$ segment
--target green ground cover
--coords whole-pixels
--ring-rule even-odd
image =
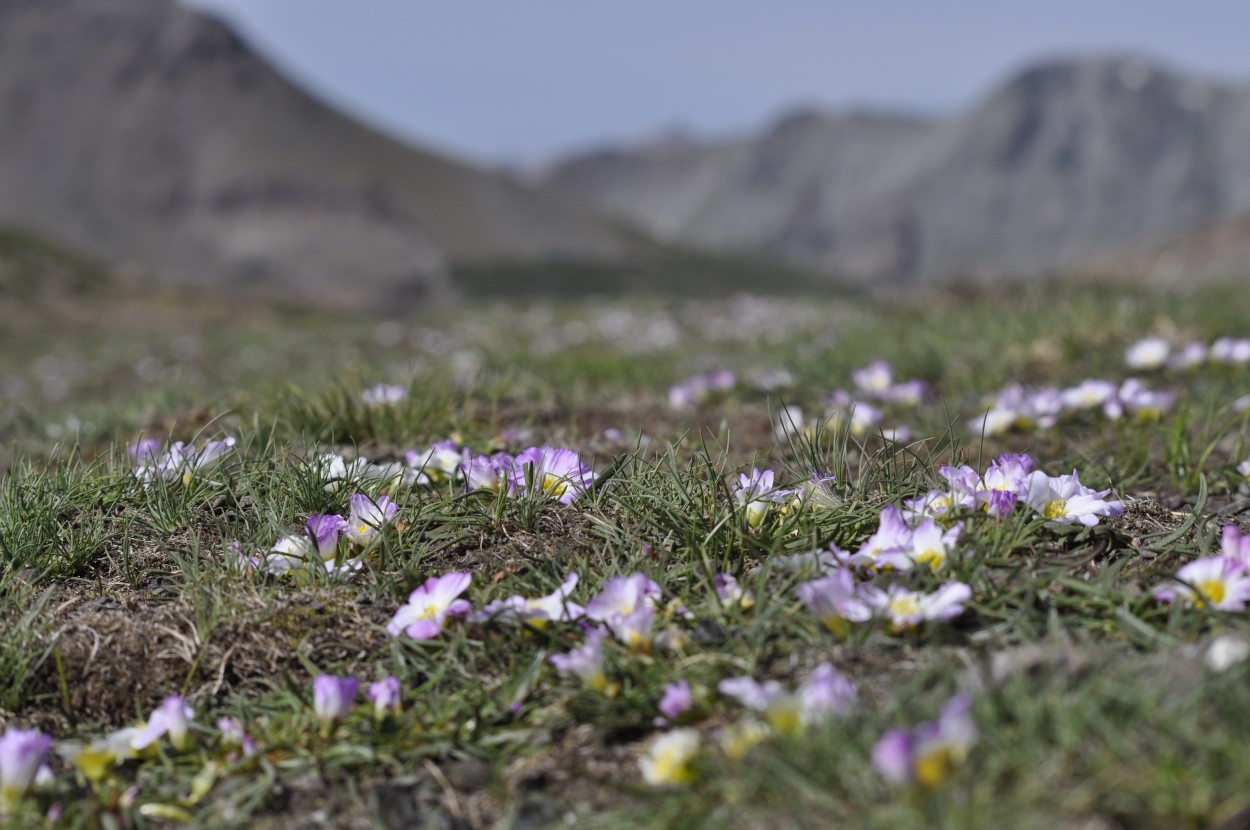
[[[440,308],[383,323],[322,313],[286,314],[157,298],[121,303],[99,324],[74,316],[9,334],[0,357],[0,466],[0,724],[51,734],[50,777],[10,804],[8,820],[20,826],[525,827],[1236,827],[1250,815],[1250,740],[1243,714],[1250,703],[1247,618],[1209,593],[1167,603],[1153,594],[1191,560],[1216,557],[1250,505],[1245,468],[1250,367],[1228,358],[1181,368],[1129,369],[1125,349],[1147,335],[1180,345],[1250,335],[1250,302],[1233,286],[1171,297],[1057,282],[975,296],[949,292],[886,306],[864,297],[487,303]],[[1071,474],[1123,504],[1087,525],[1054,521],[1021,500],[1002,518],[974,504],[933,517],[940,530],[962,527],[941,566],[858,567],[853,590],[968,585],[968,598],[950,619],[896,626],[892,608],[843,622],[813,611],[799,588],[822,575],[794,564],[796,554],[860,550],[889,507],[951,486],[939,469],[965,463],[981,475],[1001,452],[1026,452],[1047,475]],[[577,573],[569,601],[585,607],[615,579],[643,573],[658,589],[649,630],[631,640],[629,623],[605,619],[601,676],[587,680],[550,660],[586,646],[588,620],[531,624],[475,616],[491,601],[548,596]],[[885,733],[931,721],[955,694],[967,695],[977,738],[949,747],[916,782],[892,781],[872,759]],[[474,455],[544,446],[571,448],[596,474],[593,485],[520,468],[517,491],[465,488],[452,457],[426,455],[446,440]],[[1129,377],[1175,398],[1106,416],[1103,403],[1029,412],[1000,425],[984,421],[988,397],[1013,384],[1070,389],[1088,379],[1106,379],[1127,402]],[[395,504],[394,516],[329,554],[339,573],[268,558],[313,515],[350,515],[355,494]],[[720,684],[744,676],[797,688],[825,663],[857,688],[853,700],[791,717],[774,709],[754,713]],[[452,617],[429,639],[387,630],[397,611],[427,579],[463,572],[473,615]],[[194,709],[189,739],[112,752],[102,741],[123,728],[143,725],[170,695]],[[229,437],[236,443],[214,463],[140,475],[129,446],[156,440],[149,467],[177,440],[197,448]],[[345,717],[319,724],[312,686],[320,674],[359,679],[360,696]],[[853,374],[879,358],[893,365],[893,381],[923,380],[929,396],[892,399]],[[732,370],[734,382],[674,406],[671,387],[714,370]],[[363,690],[388,676],[402,687],[401,709],[378,719]],[[739,475],[770,469],[787,496],[737,494]],[[690,709],[657,726],[667,688],[686,682]],[[655,755],[657,743],[678,731],[698,748],[689,758]],[[399,386],[402,400],[370,405],[361,395],[379,383]],[[256,747],[250,755],[232,743],[222,718],[237,720]],[[656,785],[643,771],[649,756],[671,780]],[[839,388],[859,406],[829,404]],[[882,420],[860,426],[870,404]],[[725,589],[728,574],[750,599]]]

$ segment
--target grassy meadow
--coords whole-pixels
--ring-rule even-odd
[[[48,304],[36,297],[0,342],[0,727],[52,736],[38,782],[6,783],[20,764],[0,753],[7,821],[30,827],[491,827],[1234,828],[1250,823],[1250,625],[1237,600],[1250,595],[1236,540],[1250,509],[1250,365],[1236,353],[1181,361],[1184,344],[1250,336],[1250,297],[1234,286],[1169,295],[1058,281],[879,302],[867,296],[465,301],[382,322],[326,312],[286,312],[161,296]],[[990,466],[1002,453],[1025,454],[1042,474],[998,501]],[[1056,494],[1025,494],[1074,471],[1105,505],[1090,515]],[[1172,349],[1130,368],[1125,351],[1150,336]],[[359,681],[346,701],[313,686],[322,675]],[[1227,564],[1220,576],[1176,577],[1185,565],[1213,558]],[[391,677],[401,696],[370,701],[366,690]],[[307,526],[316,516],[344,517],[333,533]],[[886,540],[887,516],[902,512],[907,528]],[[553,447],[576,454],[573,468],[555,467]],[[461,593],[429,579],[468,575]]]

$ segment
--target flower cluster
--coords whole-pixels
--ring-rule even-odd
[[[716,394],[732,391],[736,384],[736,377],[732,371],[722,370],[691,377],[672,387],[669,392],[669,404],[675,408],[691,408],[705,403]]]
[[[852,371],[852,381],[860,395],[883,403],[910,406],[918,405],[931,397],[929,385],[924,380],[895,381],[893,367],[887,361],[876,359],[866,367]]]
[[[324,454],[313,459],[310,466],[320,478],[327,492],[336,492],[346,483],[375,485],[378,489],[389,492],[402,488],[463,484],[467,491],[487,490],[502,491],[511,497],[521,496],[528,492],[537,491],[564,504],[570,504],[596,481],[593,470],[571,449],[546,446],[528,447],[514,457],[506,452],[497,452],[491,455],[478,455],[449,439],[421,449],[406,451],[402,461],[377,463],[360,457],[349,461],[340,455]]]
[[[162,444],[154,439],[145,439],[129,447],[129,454],[135,466],[133,474],[147,489],[157,480],[189,486],[205,471],[218,463],[221,458],[232,451],[237,442],[233,436],[219,440],[209,441],[201,449],[177,441],[162,453]]]
[[[1064,416],[1099,410],[1108,420],[1118,420],[1129,414],[1140,421],[1156,420],[1175,403],[1175,393],[1150,390],[1138,379],[1130,378],[1119,384],[1105,380],[1089,379],[1069,388],[1048,387],[1032,388],[1017,384],[1001,390],[986,401],[984,414],[967,422],[969,430],[989,436],[1004,434],[1013,430],[1022,431],[1053,428]]]
[[[380,407],[397,405],[408,399],[408,390],[401,386],[386,384],[379,384],[364,390],[361,394],[361,400],[368,407]]]
[[[350,514],[345,518],[335,514],[315,514],[309,517],[300,532],[282,537],[270,548],[257,557],[244,553],[239,542],[233,546],[240,563],[246,569],[255,569],[276,575],[298,574],[319,569],[336,576],[350,576],[364,567],[363,558],[378,540],[381,530],[395,518],[399,508],[388,496],[382,496],[375,500],[358,492],[350,498]]]
[[[747,676],[726,679],[719,684],[718,689],[722,694],[735,700],[753,713],[761,717],[770,729],[779,734],[794,736],[807,729],[824,723],[833,717],[847,714],[856,697],[857,687],[827,663],[823,663],[814,670],[810,677],[793,692],[788,691],[780,682],[769,680],[761,683]]]
[[[799,585],[797,594],[806,607],[815,614],[832,633],[841,636],[847,632],[849,623],[866,623],[880,618],[887,621],[893,633],[899,634],[930,621],[947,622],[962,614],[966,602],[971,599],[971,589],[964,583],[956,581],[946,583],[928,595],[895,583],[882,587],[874,582],[860,583],[849,569],[838,569],[827,575]]]
[[[360,685],[356,678],[327,675],[319,675],[313,681],[313,709],[321,728],[322,735],[329,737],[336,723],[346,718],[352,710],[359,693]],[[367,695],[374,706],[374,719],[379,725],[402,710],[402,689],[399,680],[391,675],[370,685]]]
[[[103,782],[117,765],[152,754],[154,746],[164,738],[168,738],[170,746],[175,752],[184,753],[191,751],[196,743],[192,730],[194,711],[181,696],[174,695],[165,698],[144,723],[117,730],[85,746],[65,746],[63,753],[79,768],[88,781]],[[255,749],[240,727],[236,746],[242,747],[245,754],[253,754]],[[223,743],[227,743],[223,729]]]
[[[1192,341],[1174,351],[1170,342],[1163,337],[1146,337],[1130,345],[1125,353],[1125,364],[1133,370],[1154,370],[1163,368],[1186,369],[1208,363],[1242,366],[1250,364],[1250,339],[1225,337],[1216,340],[1209,345],[1200,341]]]
[[[779,440],[794,440],[801,437],[812,439],[822,432],[835,433],[843,430],[860,439],[880,432],[887,441],[906,442],[911,438],[911,430],[905,426],[882,428],[886,414],[881,407],[893,408],[914,407],[930,399],[932,394],[928,384],[921,380],[895,382],[892,365],[882,360],[875,360],[867,366],[852,372],[854,393],[841,389],[835,390],[825,400],[824,419],[807,419],[801,407],[787,406],[780,409],[773,418],[774,433]]]
[[[1028,507],[1035,515],[1063,524],[1076,522],[1086,526],[1095,526],[1101,517],[1119,516],[1124,504],[1116,499],[1107,499],[1110,489],[1099,491],[1083,486],[1075,469],[1071,475],[1050,476],[1039,469],[1027,454],[1003,454],[991,463],[982,476],[969,466],[943,467],[938,471],[948,483],[947,490],[935,489],[921,497],[904,502],[903,516],[913,524],[931,517],[950,519],[954,509],[981,510],[1000,519],[1010,516],[1018,506]]]
[[[849,713],[858,693],[855,685],[836,671],[829,663],[817,667],[808,679],[792,692],[777,681],[760,682],[748,676],[727,678],[717,686],[721,694],[738,701],[750,714],[720,732],[720,745],[725,757],[739,762],[752,747],[773,735],[795,736]],[[669,730],[655,740],[639,762],[644,781],[653,786],[684,786],[695,782],[701,741],[699,731],[687,728]],[[664,716],[655,721],[660,726],[672,724],[693,706],[693,695],[688,683],[682,681],[668,686],[659,707]]]

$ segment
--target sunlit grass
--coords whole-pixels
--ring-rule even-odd
[[[573,813],[579,826],[852,826],[883,827],[1218,826],[1246,809],[1250,754],[1239,714],[1250,703],[1245,662],[1219,674],[1203,663],[1211,636],[1250,636],[1244,613],[1162,603],[1150,593],[1188,561],[1220,551],[1219,529],[1246,509],[1246,415],[1231,404],[1250,389],[1250,371],[1224,365],[1160,371],[1146,380],[1180,397],[1158,421],[1067,412],[1054,428],[986,437],[970,427],[984,396],[1014,382],[1067,387],[1088,378],[1125,379],[1124,348],[1149,330],[1202,339],[1238,334],[1247,308],[1237,293],[1125,298],[1105,288],[1023,288],[1013,301],[954,297],[887,310],[858,299],[837,303],[570,305],[519,310],[454,308],[383,328],[351,319],[328,331],[317,318],[281,330],[253,324],[196,333],[200,352],[171,360],[159,384],[134,384],[124,348],[76,346],[84,376],[55,401],[29,396],[5,427],[11,451],[0,491],[0,700],[4,724],[34,724],[63,742],[88,741],[144,718],[165,695],[184,695],[195,708],[195,751],[163,749],[90,786],[66,761],[53,761],[56,780],[22,803],[31,822],[56,804],[67,826],[188,819],[211,825],[283,824],[322,810],[331,822],[476,824]],[[876,529],[882,509],[945,486],[940,467],[967,463],[980,472],[1000,451],[1026,451],[1052,476],[1079,470],[1083,482],[1125,500],[1124,515],[1092,526],[1057,525],[1022,508],[1003,520],[970,510],[958,549],[940,574],[915,572],[909,584],[925,592],[955,579],[971,587],[963,615],[896,634],[880,619],[833,634],[797,597],[809,575],[781,566],[785,556],[861,545]],[[585,605],[611,578],[642,572],[662,590],[650,654],[610,640],[603,650],[609,693],[557,672],[548,659],[586,641],[577,625],[526,626],[453,620],[432,640],[390,636],[387,620],[429,576],[471,573],[470,603],[551,594],[571,572],[581,576],[572,601]],[[575,448],[601,478],[570,505],[558,505],[533,480],[520,498],[446,481],[395,487],[356,471],[332,482],[313,460],[331,451],[386,464],[450,438],[477,454],[551,443]],[[726,677],[774,678],[792,687],[827,660],[861,687],[852,715],[794,737],[772,736],[736,763],[717,748],[716,734],[742,713],[715,690]],[[347,515],[353,493],[393,497],[399,509],[349,581],[316,569],[280,577],[243,568],[228,545],[263,552],[318,514]],[[884,730],[929,720],[956,689],[972,694],[980,741],[937,789],[891,787],[871,766],[871,749]],[[775,435],[772,419],[785,404],[819,417],[825,397],[874,357],[891,360],[899,378],[927,380],[936,396],[920,406],[885,405],[882,428],[860,434],[821,417],[810,432]],[[696,783],[677,792],[645,788],[636,761],[661,728],[653,723],[666,685],[688,680],[698,703],[689,724],[703,735]],[[324,738],[312,710],[313,676],[397,677],[405,693],[402,713],[379,723],[363,701]],[[199,445],[226,434],[238,439],[231,453],[187,479],[140,481],[126,450],[140,436]],[[822,479],[816,496],[768,508],[756,524],[734,497],[734,482],[755,468],[774,470],[783,489]],[[734,370],[738,385],[698,408],[669,407],[668,386],[715,367]],[[255,758],[225,760],[214,722],[237,717],[261,749]],[[402,385],[408,396],[391,406],[366,405],[360,391],[380,381]],[[787,368],[795,384],[768,392],[751,388],[751,373]],[[722,602],[715,579],[732,574],[754,602]],[[64,435],[65,418],[90,411],[92,430]],[[908,440],[884,440],[880,429],[909,426]],[[274,356],[244,367],[246,349]],[[120,378],[106,394],[96,376]]]

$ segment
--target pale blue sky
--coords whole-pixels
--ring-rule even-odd
[[[1009,72],[1042,55],[1107,51],[1140,53],[1216,79],[1250,84],[1250,3],[1245,0],[1049,0],[1045,2],[900,0],[486,0],[185,0],[233,21],[249,39],[295,80],[353,114],[402,137],[485,163],[532,163],[572,149],[637,139],[679,124],[705,136],[751,131],[796,104],[836,108],[861,105],[942,113],[968,107]]]

